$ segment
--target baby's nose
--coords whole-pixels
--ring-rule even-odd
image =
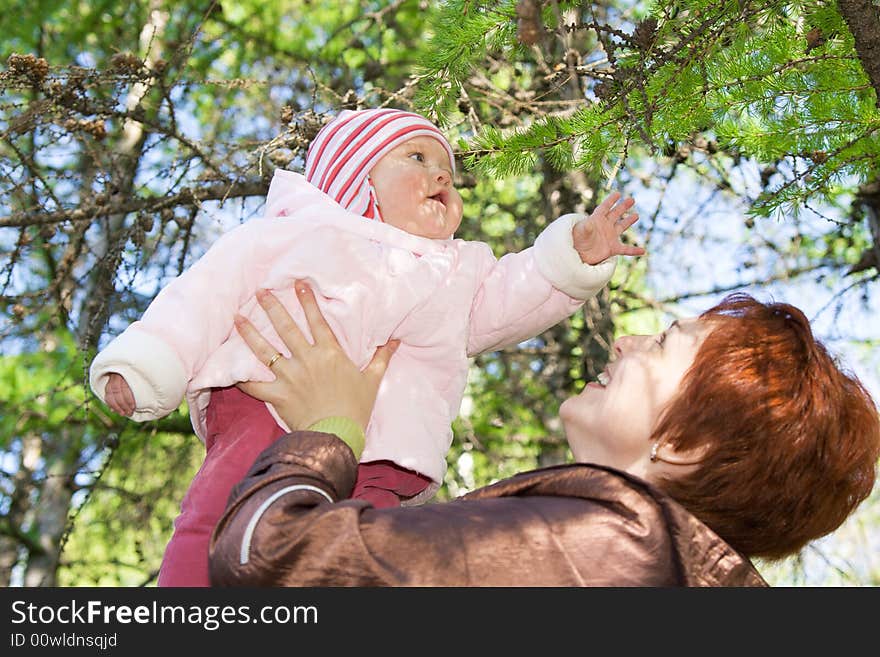
[[[451,173],[447,170],[443,168],[439,168],[436,175],[438,181],[445,185],[451,184],[452,178]]]

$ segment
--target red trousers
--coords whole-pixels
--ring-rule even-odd
[[[158,586],[210,587],[208,571],[208,549],[211,535],[224,510],[233,486],[242,479],[259,454],[284,433],[263,403],[232,387],[213,390],[207,413],[206,457],[182,501],[181,512],[174,522],[174,532],[164,554],[158,578]],[[357,480],[351,497],[369,501],[377,508],[399,506],[402,498],[412,497],[426,488],[431,480],[421,474],[407,470],[386,460],[359,464]]]

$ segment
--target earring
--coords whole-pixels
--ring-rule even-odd
[[[659,461],[676,466],[686,466],[697,465],[701,463],[703,459],[699,458],[695,460],[686,460],[680,456],[674,449],[671,454],[669,454],[665,457],[661,457],[659,454],[659,449],[662,443],[658,440],[653,443],[650,450],[649,457],[650,462],[655,463]]]

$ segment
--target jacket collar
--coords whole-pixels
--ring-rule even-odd
[[[740,554],[699,519],[662,491],[640,478],[609,467],[581,463],[547,467],[523,473],[465,495],[464,499],[480,499],[510,496],[564,496],[595,500],[615,508],[622,513],[642,508],[646,501],[655,504],[664,518],[679,561],[679,567],[685,583],[690,586],[768,586],[766,582],[748,559]]]

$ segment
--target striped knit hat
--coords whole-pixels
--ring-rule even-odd
[[[369,172],[382,156],[412,137],[428,136],[436,139],[446,148],[454,174],[455,162],[452,147],[437,127],[420,115],[400,110],[386,108],[354,111],[346,109],[320,130],[310,145],[306,159],[305,176],[308,181],[333,198],[346,209],[371,219],[381,219],[374,189],[368,177]]]

